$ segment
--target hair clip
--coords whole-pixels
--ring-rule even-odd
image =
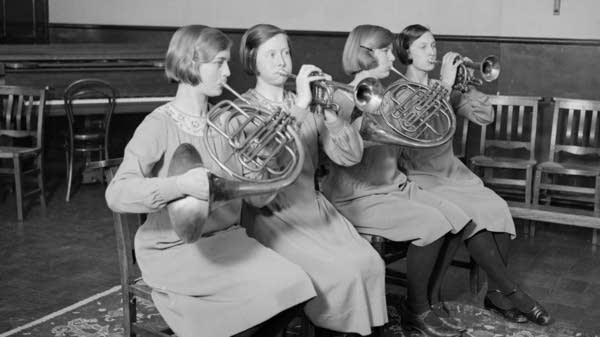
[[[375,50],[372,48],[361,45],[358,46],[365,49],[366,49],[372,52]]]

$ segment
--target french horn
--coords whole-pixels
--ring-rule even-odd
[[[227,85],[223,86],[245,103],[237,104],[230,100],[224,100],[215,105],[207,114],[207,120],[202,138],[210,160],[217,164],[229,176],[223,177],[208,172],[209,190],[209,200],[200,200],[188,195],[167,204],[168,215],[178,235],[184,240],[195,241],[199,235],[199,229],[209,216],[211,212],[219,203],[251,196],[272,193],[291,185],[301,172],[305,155],[295,119],[282,111],[273,112],[251,104]],[[182,174],[193,168],[202,167],[208,158],[202,158],[196,149],[190,144],[185,143],[178,146],[173,154],[168,171],[168,177]],[[214,145],[215,140],[219,140],[227,146],[218,154]]]
[[[312,101],[311,106],[313,112],[322,112],[324,108],[339,112],[339,105],[333,102],[333,97],[336,90],[342,90],[352,95],[354,104],[365,116],[363,120],[360,132],[363,139],[385,144],[398,145],[415,148],[424,148],[438,146],[448,141],[453,137],[456,127],[456,121],[454,113],[446,98],[448,90],[436,83],[432,88],[410,81],[396,69],[391,69],[404,78],[385,88],[379,80],[371,77],[363,79],[355,86],[327,80],[319,80],[311,82]],[[281,74],[295,79],[293,74]]]

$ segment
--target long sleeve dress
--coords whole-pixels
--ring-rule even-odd
[[[394,241],[409,241],[418,246],[428,245],[449,232],[457,233],[468,223],[469,218],[455,205],[420,188],[408,179],[404,172],[399,169],[398,163],[402,156],[403,148],[393,145],[385,145],[367,142],[362,159],[357,165],[346,167],[332,164],[329,173],[323,182],[323,191],[341,213],[351,221],[360,233],[381,236]],[[352,97],[338,90],[334,96],[334,101],[341,106],[340,114],[348,115],[354,111],[354,103]],[[364,117],[359,117],[355,122],[359,125]]]
[[[437,147],[425,149],[413,149],[408,152],[407,168],[409,172],[409,178],[422,188],[459,207],[466,216],[473,220],[465,230],[465,239],[484,229],[493,232],[505,232],[514,237],[516,235],[515,226],[506,201],[490,189],[484,186],[482,180],[454,155],[452,142],[451,141]],[[451,104],[456,114],[461,115],[479,125],[485,125],[491,123],[495,117],[488,96],[474,89],[472,89],[466,93],[453,92],[451,98]],[[431,84],[436,80],[429,80]]]
[[[270,205],[261,208],[246,206],[242,212],[242,221],[251,236],[303,268],[312,280],[318,296],[307,303],[305,312],[315,325],[340,332],[351,332],[367,335],[371,333],[371,327],[384,325],[387,321],[387,310],[385,300],[385,272],[382,260],[368,242],[361,237],[352,226],[314,186],[314,177],[318,162],[318,141],[320,140],[325,151],[332,160],[343,165],[348,165],[359,161],[362,154],[362,140],[356,130],[350,127],[348,123],[340,119],[332,123],[325,122],[322,116],[301,112],[304,116],[299,133],[304,145],[306,155],[301,174],[292,185],[280,191]],[[251,103],[271,110],[281,109],[297,117],[300,109],[294,106],[295,96],[286,90],[283,103],[271,102],[252,89],[243,95]]]
[[[133,137],[126,147],[123,161],[106,192],[107,203],[116,212],[148,213],[147,220],[137,231],[134,244],[137,258],[144,279],[153,289],[152,298],[161,315],[178,336],[186,337],[205,336],[228,336],[238,333],[264,321],[287,308],[307,300],[316,294],[309,278],[300,268],[248,236],[243,228],[238,226],[242,203],[238,200],[229,202],[212,211],[206,223],[206,231],[197,242],[186,244],[176,235],[165,207],[169,201],[183,196],[177,189],[174,177],[166,177],[171,158],[176,148],[183,143],[190,143],[199,151],[205,166],[214,174],[227,177],[211,159],[202,138],[205,117],[189,115],[175,108],[170,102],[150,113],[137,128]],[[211,145],[219,153],[227,151],[222,141],[214,140]]]

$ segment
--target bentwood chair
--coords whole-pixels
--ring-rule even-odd
[[[46,210],[43,157],[43,135],[45,100],[45,89],[40,89],[17,86],[0,86],[0,174],[13,176],[16,196],[18,221],[23,222],[23,199],[30,196],[39,195],[42,212],[44,215]],[[25,193],[25,179],[31,176],[35,177],[38,187]]]
[[[88,162],[92,160],[92,155],[96,155],[96,160],[109,159],[109,138],[111,118],[116,106],[117,90],[108,83],[99,79],[81,79],[71,83],[64,91],[64,103],[68,124],[68,133],[65,140],[65,149],[67,169],[67,184],[66,201],[69,202],[72,192],[74,164],[76,154],[83,154]],[[82,103],[93,101],[98,110],[91,114],[83,115]]]
[[[600,108],[600,101],[562,98],[553,98],[554,104],[553,118],[548,161],[541,163],[536,168],[533,191],[533,203],[537,204],[543,201],[547,204],[556,203],[566,203],[573,207],[584,206],[593,209],[595,213],[600,213],[600,124],[599,120]],[[594,229],[592,241],[594,245],[598,244],[598,232]]]
[[[541,97],[513,96],[489,96],[495,113],[494,123],[481,127],[481,133],[479,155],[472,157],[470,161],[472,171],[478,172],[485,184],[491,187],[500,194],[506,196],[515,194],[515,187],[517,196],[522,196],[526,204],[531,204],[533,180],[533,171],[536,164],[535,153],[536,132],[538,115],[538,103]]]

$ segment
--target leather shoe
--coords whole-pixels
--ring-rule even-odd
[[[542,326],[547,325],[553,322],[553,320],[549,313],[537,302],[536,302],[534,306],[531,310],[526,312],[522,312],[528,320]]]
[[[436,314],[443,324],[451,329],[455,330],[459,332],[463,332],[467,330],[467,329],[458,318],[452,317],[450,315],[450,311],[444,302],[440,302],[431,305],[432,311]]]
[[[495,305],[493,301],[486,295],[484,299],[484,308],[497,314],[503,317],[509,321],[516,323],[524,323],[528,321],[527,317],[517,309],[513,307],[514,308],[505,309]]]
[[[409,330],[416,330],[427,336],[434,337],[457,337],[461,335],[461,332],[455,330],[445,326],[432,310],[428,310],[423,313],[419,314],[412,313],[408,308],[405,302],[401,300],[400,306],[401,324],[404,329]]]
[[[530,321],[539,325],[548,325],[553,322],[553,319],[547,311],[537,301],[533,301],[534,303],[533,307],[527,311],[520,310],[521,313]],[[513,291],[506,295],[510,300],[510,297],[518,293],[524,296],[528,297],[522,290],[517,287]]]

